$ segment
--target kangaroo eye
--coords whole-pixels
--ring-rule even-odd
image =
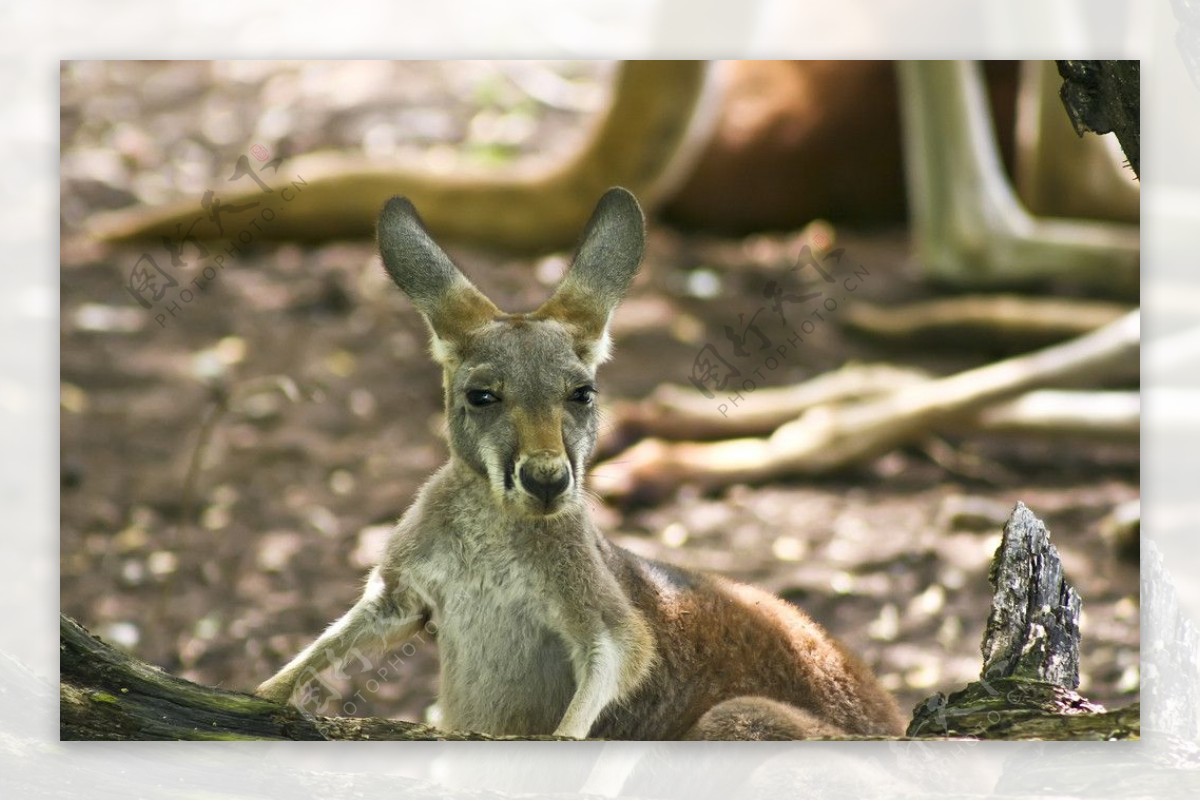
[[[591,404],[596,394],[596,388],[586,385],[575,389],[569,398],[571,401],[583,404]]]
[[[471,389],[466,391],[466,398],[469,404],[476,407],[487,406],[501,401],[500,397],[488,390]]]

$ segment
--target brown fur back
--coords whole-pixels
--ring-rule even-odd
[[[800,709],[809,721],[824,721],[828,734],[899,735],[906,724],[893,698],[881,687],[867,668],[794,605],[752,587],[639,557],[606,541],[606,560],[656,635],[657,662],[633,697],[603,713],[592,732],[593,736],[617,739],[679,739],[689,732],[705,713],[721,703],[749,695],[770,699]],[[742,739],[727,730],[719,739]]]

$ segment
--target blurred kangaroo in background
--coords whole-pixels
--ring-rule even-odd
[[[798,609],[760,590],[639,557],[609,542],[589,520],[582,479],[597,436],[596,368],[609,354],[608,321],[639,267],[644,245],[644,216],[632,194],[617,187],[600,198],[567,276],[551,298],[532,314],[505,314],[479,292],[430,238],[410,201],[396,196],[386,204],[377,228],[384,267],[425,318],[432,332],[433,356],[442,364],[451,455],[401,518],[358,603],[256,692],[284,703],[314,672],[340,662],[351,649],[397,646],[430,621],[435,622],[441,663],[440,698],[443,728],[506,735],[550,734],[618,739],[786,739],[842,735],[896,735],[905,727],[895,702],[864,665]]]

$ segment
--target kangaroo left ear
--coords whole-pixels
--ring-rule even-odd
[[[567,326],[574,336],[576,351],[582,361],[594,367],[608,358],[610,347],[608,328],[611,315],[628,288],[640,265],[645,243],[645,223],[642,211],[634,196],[627,190],[617,187],[609,190],[601,197],[585,230],[571,266],[554,295],[533,314],[534,318],[555,319]]]
[[[440,362],[456,358],[471,334],[500,314],[500,310],[466,279],[443,250],[430,237],[412,203],[404,197],[393,197],[384,206],[378,224],[378,244],[385,269],[395,282],[409,297],[427,322],[433,335],[432,348],[435,359]]]

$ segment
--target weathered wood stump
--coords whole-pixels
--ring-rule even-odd
[[[989,572],[989,580],[995,591],[983,643],[983,678],[1017,677],[1045,682],[1072,690],[1078,687],[1081,600],[1074,588],[1066,582],[1056,548],[1050,542],[1047,527],[1022,503],[1018,502],[1005,527],[1004,535]]]
[[[1137,738],[1140,733],[1140,704],[1109,712],[1075,692],[1079,681],[1080,597],[1064,576],[1062,565],[1045,524],[1019,501],[1007,522],[988,576],[995,592],[982,644],[983,665],[979,680],[948,696],[938,693],[919,704],[906,734],[913,736],[962,736],[992,739],[1108,740]]]

